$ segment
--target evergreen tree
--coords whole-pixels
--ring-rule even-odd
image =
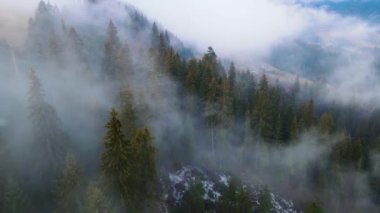
[[[70,51],[69,54],[69,61],[74,60],[74,61],[78,61],[80,65],[82,65],[81,69],[88,70],[89,70],[88,61],[86,57],[85,50],[84,42],[83,41],[80,37],[76,30],[72,27],[71,27],[68,33],[68,47]]]
[[[160,35],[156,22],[154,22],[152,26],[151,35],[151,47],[156,50],[158,49],[159,43],[159,35]]]
[[[54,62],[59,66],[65,66],[65,64],[62,59],[63,59],[62,55],[63,49],[63,43],[61,39],[57,33],[52,29],[51,29],[49,33],[48,46],[48,52],[47,50],[48,56],[48,60],[52,62]]]
[[[29,106],[30,116],[33,126],[33,138],[30,150],[32,154],[32,158],[29,162],[34,162],[30,166],[34,169],[34,173],[30,178],[36,190],[41,192],[39,195],[45,194],[47,196],[51,192],[50,185],[52,179],[58,174],[63,163],[68,145],[66,135],[62,129],[62,125],[54,108],[44,100],[44,94],[41,83],[33,70],[29,76],[30,83],[29,96]],[[43,194],[41,191],[45,191]],[[40,199],[46,199],[41,197]],[[38,196],[33,197],[38,198]]]
[[[129,141],[125,140],[122,131],[121,123],[117,116],[117,113],[113,108],[110,114],[110,119],[106,126],[107,130],[106,135],[104,139],[104,151],[101,157],[101,172],[105,182],[108,192],[115,196],[115,200],[120,206],[120,208],[126,208],[126,204],[129,198],[129,190],[128,182],[131,171],[130,172],[131,165],[134,161],[131,161],[131,144]]]
[[[273,139],[275,135],[274,126],[275,122],[273,116],[273,106],[270,99],[268,91],[268,83],[267,79],[265,75],[263,75],[260,82],[259,86],[259,90],[256,92],[255,101],[252,111],[252,124],[255,130],[264,140],[269,141]]]
[[[76,157],[75,159],[74,155],[69,154],[66,159],[66,164],[60,177],[59,177],[55,191],[54,190],[56,204],[56,208],[55,212],[80,212],[82,207],[81,202],[81,179],[80,181],[81,172],[77,164]]]
[[[297,118],[294,116],[292,120],[291,125],[290,140],[294,141],[295,140],[298,138],[298,125]]]
[[[104,57],[102,65],[103,74],[106,79],[112,80],[116,79],[117,75],[117,64],[116,60],[119,58],[118,55],[120,50],[121,44],[120,40],[118,36],[118,32],[116,27],[111,20],[108,25],[108,27],[105,40],[104,51]]]
[[[268,93],[269,89],[269,85],[268,80],[265,74],[264,75],[263,74],[259,83],[259,90],[263,93]]]
[[[241,186],[238,187],[236,182],[230,180],[227,187],[222,191],[222,194],[219,201],[218,212],[227,213],[231,212],[248,213],[252,212],[253,206],[253,204],[249,194],[248,193],[246,189]]]
[[[196,91],[197,93],[198,86],[197,82],[199,78],[199,70],[198,61],[197,63],[196,59],[191,59],[189,63],[187,73],[185,85],[186,89],[188,93],[194,95]]]
[[[270,213],[272,211],[273,207],[272,201],[271,200],[271,196],[269,191],[267,187],[265,187],[261,193],[259,197],[259,206],[257,210],[258,212],[263,213]]]
[[[103,193],[99,187],[97,187],[94,183],[90,183],[88,187],[87,187],[85,200],[84,205],[84,213],[106,213],[110,211],[110,210],[107,204],[106,199]]]
[[[4,204],[2,212],[11,213],[12,213],[33,212],[33,208],[30,199],[20,187],[12,178],[8,177],[5,185],[4,196]]]
[[[326,141],[327,139],[328,141],[331,132],[333,123],[333,119],[331,114],[327,112],[326,112],[321,115],[319,124],[321,133],[322,133]]]
[[[104,142],[105,150],[102,155],[101,164],[101,171],[105,179],[105,183],[108,191],[116,196],[115,200],[120,203],[120,208],[135,212],[141,210],[146,201],[152,198],[154,191],[154,187],[156,176],[156,166],[155,162],[156,152],[155,148],[151,144],[152,138],[148,129],[146,128],[142,130],[138,129],[135,132],[133,138],[125,139],[122,130],[122,126],[120,120],[118,120],[116,111],[113,109],[111,113],[111,117],[106,126],[107,128],[107,133]]]
[[[207,124],[210,130],[211,146],[213,153],[215,150],[215,129],[217,125],[219,122],[219,117],[218,112],[219,112],[218,108],[218,104],[216,103],[217,99],[217,83],[215,79],[216,78],[212,78],[211,83],[210,81],[209,89],[207,97],[207,101],[205,107],[205,112],[204,112],[207,122]]]
[[[304,104],[301,108],[300,117],[300,124],[299,122],[300,128],[301,130],[305,129],[307,130],[313,126],[314,124],[314,103],[313,99],[310,99],[309,101]]]
[[[184,193],[181,203],[174,211],[174,212],[183,213],[193,213],[195,212],[200,213],[204,213],[206,212],[205,208],[205,204],[203,198],[205,191],[204,191],[202,183],[198,182],[195,182],[190,185],[188,190]]]
[[[133,69],[132,61],[130,57],[130,54],[129,49],[127,44],[124,44],[118,51],[116,55],[115,65],[116,73],[116,78],[121,81],[125,81],[132,77],[133,73],[134,73]]]
[[[223,77],[221,85],[221,92],[220,103],[221,107],[220,118],[222,127],[226,129],[230,128],[233,123],[233,101],[230,84],[228,80],[228,78],[226,74],[224,74]]]
[[[196,95],[198,94],[199,90],[199,65],[196,59],[191,59],[187,67],[187,72],[185,81],[186,97],[187,103],[186,105],[190,112],[190,113],[194,114],[198,111],[198,107],[196,101]]]
[[[214,89],[214,88],[217,83],[217,80],[218,66],[219,68],[217,56],[212,47],[209,47],[208,52],[203,56],[201,64],[201,70],[200,81],[201,79],[200,86],[200,95],[203,100],[209,100],[210,90]],[[214,85],[211,84],[214,83]]]
[[[137,210],[142,209],[145,201],[151,199],[154,195],[154,186],[157,174],[156,173],[156,163],[155,165],[156,152],[155,148],[152,146],[151,142],[152,138],[148,129],[146,128],[141,130],[139,129],[136,130],[135,135],[132,141],[133,157],[133,163],[131,171],[133,175],[131,175],[129,183],[132,197],[129,202],[132,209],[130,210]]]
[[[125,136],[125,138],[132,138],[134,135],[134,133],[138,126],[138,119],[135,105],[132,92],[127,88],[128,89],[123,89],[120,94],[121,98],[121,121],[123,133]]]
[[[230,68],[228,74],[229,83],[231,88],[233,89],[235,87],[236,79],[236,68],[234,63],[233,62],[230,64]]]
[[[322,213],[324,212],[320,206],[318,206],[316,202],[313,202],[306,208],[305,213]]]
[[[251,126],[251,116],[249,111],[247,111],[245,117],[244,134],[244,145],[248,145],[252,143],[253,141],[253,134]]]

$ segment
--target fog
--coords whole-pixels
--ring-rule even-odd
[[[151,23],[136,36],[131,30],[132,18],[119,3],[107,2],[91,6],[81,1],[50,1],[59,6],[58,19],[53,21],[59,36],[66,36],[61,28],[74,26],[82,38],[87,62],[72,58],[74,48],[69,45],[58,59],[49,54],[40,59],[38,54],[27,50],[28,17],[33,17],[37,1],[0,2],[0,38],[7,40],[13,47],[11,57],[7,62],[1,61],[0,94],[3,103],[0,107],[0,127],[8,130],[4,136],[9,143],[14,155],[28,158],[33,126],[29,118],[28,98],[29,82],[27,77],[31,69],[35,70],[42,83],[46,101],[54,107],[71,144],[77,148],[77,154],[82,161],[86,173],[96,174],[99,157],[93,153],[99,152],[104,134],[104,126],[111,108],[121,109],[118,97],[120,93],[120,82],[101,81],[101,60],[103,56],[104,38],[108,23],[111,19],[118,29],[120,40],[128,45],[133,66],[133,73],[126,79],[128,87],[133,93],[135,104],[145,110],[141,116],[154,135],[154,142],[159,151],[160,169],[173,167],[172,159],[194,163],[218,170],[227,171],[237,176],[244,182],[259,185],[267,185],[276,193],[292,199],[303,207],[311,200],[322,201],[327,210],[344,210],[361,209],[372,211],[379,209],[372,203],[366,179],[368,174],[352,171],[340,173],[343,180],[339,195],[332,184],[327,186],[333,189],[326,194],[318,194],[310,183],[308,167],[314,164],[325,166],[332,147],[342,138],[338,135],[332,135],[331,144],[322,147],[318,130],[312,129],[288,147],[273,147],[262,143],[260,137],[255,137],[255,145],[248,150],[246,146],[240,147],[221,145],[213,151],[205,124],[189,118],[192,114],[184,110],[183,100],[178,91],[178,85],[170,79],[155,71],[155,63],[150,58],[148,50]],[[250,67],[252,61],[265,60],[277,45],[306,38],[308,42],[338,51],[337,64],[327,71],[327,89],[320,92],[328,100],[339,100],[346,104],[352,103],[353,99],[375,108],[380,102],[376,76],[377,72],[373,50],[377,48],[378,26],[373,26],[358,18],[346,17],[320,9],[306,8],[290,1],[241,0],[237,1],[216,0],[202,1],[163,0],[159,1],[129,0],[128,2],[140,9],[150,18],[169,30],[187,45],[195,48],[195,56],[211,45],[223,59],[236,59],[239,67]],[[241,139],[240,130],[230,135],[233,141]],[[296,71],[297,65],[291,63],[286,71]],[[187,141],[193,142],[191,147],[183,147]],[[244,126],[243,121],[237,121],[239,127]],[[32,171],[21,171],[22,176]],[[375,174],[379,172],[377,163]],[[339,207],[335,201],[342,202]],[[15,167],[24,167],[16,163]]]

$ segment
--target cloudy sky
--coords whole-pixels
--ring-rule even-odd
[[[202,50],[211,45],[218,52],[227,57],[246,54],[253,55],[257,53],[264,54],[274,45],[280,42],[300,36],[309,31],[328,31],[325,29],[345,27],[343,25],[333,26],[344,22],[338,15],[321,10],[306,8],[294,3],[301,1],[299,0],[187,0],[122,0],[135,6],[151,19],[156,21],[175,34],[182,40],[195,46]],[[26,0],[8,1],[0,0],[0,38],[6,38],[21,41],[23,36],[22,32],[26,30],[28,17],[32,16],[39,0]],[[53,4],[57,4],[59,7],[84,0],[49,0]],[[366,29],[365,22],[353,27],[353,32],[359,32],[357,36],[361,36]],[[329,33],[335,36],[340,33]],[[304,2],[309,2],[310,0],[300,0]]]
[[[283,39],[297,35],[307,27],[313,17],[308,16],[303,9],[293,4],[285,4],[279,0],[194,0],[190,1],[186,0],[124,0],[134,5],[145,13],[148,17],[161,23],[161,24],[187,42],[193,43],[200,47],[205,47],[211,45],[223,52],[228,52],[232,54],[239,53],[254,49],[261,51],[267,49],[271,45]],[[18,32],[20,28],[25,30],[27,22],[27,18],[32,15],[35,8],[40,0],[19,0],[15,1],[0,1],[0,26],[2,33],[1,37],[21,37]],[[51,3],[61,6],[75,2],[79,2],[82,0],[50,0]]]

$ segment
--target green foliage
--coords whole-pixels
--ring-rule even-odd
[[[220,114],[221,119],[220,117],[221,124],[223,128],[227,129],[231,127],[233,123],[233,101],[232,92],[231,88],[230,83],[226,74],[224,74],[222,78],[221,87],[221,92],[220,103],[221,107]]]
[[[5,185],[4,196],[4,204],[2,212],[11,213],[33,212],[33,210],[31,202],[28,196],[12,178],[8,177]]]
[[[299,126],[301,130],[307,129],[305,130],[307,130],[313,126],[314,124],[314,103],[313,99],[312,99],[302,105],[300,112],[300,119]]]
[[[81,200],[81,189],[82,191],[81,182],[81,172],[77,163],[76,159],[74,155],[69,154],[66,159],[66,163],[62,173],[57,182],[56,188],[54,192],[56,204],[56,208],[55,212],[80,212],[82,207]]]
[[[298,129],[298,125],[297,118],[295,117],[293,117],[291,125],[290,139],[294,141],[295,140],[298,138],[298,133],[299,135]]]
[[[326,140],[328,140],[332,130],[333,123],[333,119],[331,114],[327,112],[326,112],[321,115],[319,123],[320,129],[321,132]]]
[[[156,166],[155,162],[156,154],[156,149],[151,145],[152,138],[148,129],[144,128],[145,129],[137,129],[134,137],[132,140],[132,144],[133,154],[131,160],[133,160],[133,165],[131,165],[131,174],[130,179],[128,184],[130,189],[131,195],[129,203],[137,209],[141,209],[144,201],[153,197],[154,185],[156,178]]]
[[[30,85],[28,96],[30,117],[33,125],[32,129],[33,131],[33,135],[31,149],[33,166],[37,174],[40,174],[39,182],[45,184],[51,180],[48,180],[58,173],[64,161],[68,147],[67,138],[62,128],[61,122],[54,108],[44,100],[44,94],[41,82],[33,70],[29,75]]]
[[[206,212],[205,207],[205,203],[203,199],[205,192],[203,188],[203,186],[201,182],[193,182],[189,187],[189,188],[184,194],[180,204],[173,212],[184,213],[193,213],[195,212],[200,213],[204,213]]]
[[[305,213],[322,213],[324,212],[320,206],[318,206],[316,202],[312,202],[305,210]]]
[[[271,197],[270,192],[267,187],[265,187],[260,194],[259,199],[259,206],[257,210],[257,212],[262,213],[268,213],[272,212],[273,206],[272,202],[271,201]]]
[[[121,113],[120,118],[122,126],[123,133],[125,136],[125,138],[132,138],[136,129],[137,129],[139,123],[135,105],[134,103],[133,96],[132,92],[128,89],[124,89],[120,94],[121,104]]]
[[[230,180],[228,184],[224,189],[220,198],[218,206],[218,212],[226,213],[233,212],[249,213],[252,212],[253,207],[253,203],[249,194],[247,190],[242,186],[238,186],[236,182]]]
[[[132,163],[130,159],[131,153],[131,143],[125,140],[122,131],[121,123],[117,117],[117,113],[113,108],[110,115],[110,119],[106,126],[107,131],[106,135],[104,139],[104,151],[101,157],[101,170],[102,174],[105,179],[106,187],[108,191],[115,196],[118,196],[114,199],[121,201],[121,205],[125,205],[125,203],[129,197],[128,179],[130,172],[130,168]]]
[[[362,141],[359,139],[357,139],[353,141],[349,137],[345,137],[343,140],[334,146],[332,154],[333,161],[336,165],[341,166],[346,166],[358,169],[363,169],[364,157],[365,154]]]
[[[107,191],[115,196],[115,200],[118,201],[122,209],[126,208],[132,211],[136,211],[142,208],[142,204],[144,204],[145,200],[151,198],[153,188],[152,186],[155,180],[156,176],[155,154],[156,154],[155,148],[151,144],[152,138],[147,128],[143,129],[144,130],[137,129],[132,139],[125,139],[122,130],[121,122],[118,120],[116,111],[113,109],[111,112],[111,117],[106,126],[108,131],[104,139],[104,145],[105,149],[102,155],[101,164],[101,171],[105,180]]]
[[[274,110],[273,105],[271,101],[271,97],[269,95],[268,87],[268,83],[267,79],[265,75],[263,75],[259,85],[259,89],[256,93],[255,98],[255,102],[253,106],[252,113],[252,125],[256,133],[261,136],[264,140],[268,141],[273,140],[275,136],[274,125]]]
[[[121,43],[119,38],[117,29],[112,20],[111,20],[108,25],[105,41],[104,48],[104,56],[102,64],[102,69],[104,78],[107,79],[112,79],[110,80],[116,79],[118,73],[117,68],[118,64],[117,63],[118,58],[120,58],[120,53]]]
[[[110,211],[110,207],[107,204],[106,198],[100,188],[94,183],[90,183],[87,188],[85,197],[84,206],[84,213],[106,213]]]

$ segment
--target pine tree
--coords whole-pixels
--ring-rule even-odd
[[[88,187],[87,187],[85,200],[84,205],[84,213],[106,213],[110,211],[106,201],[106,199],[103,193],[100,188],[95,185],[95,183],[90,183]]]
[[[222,127],[226,129],[230,128],[233,123],[233,101],[231,89],[230,84],[228,78],[226,74],[224,74],[222,79],[221,88],[221,92],[220,103],[221,107],[220,118]]]
[[[81,174],[80,168],[78,167],[76,159],[73,155],[69,154],[66,159],[66,164],[59,179],[58,179],[56,188],[54,192],[55,196],[56,204],[56,208],[55,212],[80,212],[81,208],[82,208],[81,203],[81,182],[80,178]]]
[[[88,63],[84,50],[85,49],[83,40],[81,39],[79,35],[73,27],[71,27],[67,36],[68,38],[68,47],[70,51],[69,54],[69,60],[75,60],[79,62],[82,66],[82,69],[90,70],[89,69],[87,62]]]
[[[158,50],[159,46],[159,37],[160,35],[159,30],[155,21],[152,26],[150,38],[151,42],[151,48],[156,52]]]
[[[138,126],[138,119],[135,105],[132,92],[131,92],[129,88],[122,90],[120,94],[121,98],[121,113],[120,118],[122,125],[123,134],[125,135],[125,138],[132,138],[134,135],[134,133]]]
[[[259,89],[256,93],[255,98],[255,102],[252,111],[252,124],[255,130],[264,140],[268,141],[273,140],[275,136],[274,121],[273,105],[271,102],[269,95],[269,88],[267,79],[265,75],[263,75],[259,85]]]
[[[129,192],[128,183],[132,161],[131,160],[131,143],[124,139],[121,123],[117,116],[117,113],[113,108],[110,114],[110,119],[106,126],[107,131],[106,135],[104,139],[104,151],[101,157],[101,172],[105,182],[108,191],[115,196],[115,200],[120,206],[120,208],[126,208],[126,204],[128,201],[130,195]]]
[[[259,197],[259,206],[257,210],[257,212],[264,213],[268,213],[272,212],[273,206],[271,199],[271,196],[269,191],[267,187],[265,187],[261,193]]]
[[[251,116],[249,111],[247,109],[245,116],[244,134],[244,145],[250,145],[253,141],[253,134],[251,126],[252,126],[251,121]]]
[[[305,213],[322,213],[324,212],[320,206],[318,206],[316,202],[313,202],[306,208]]]
[[[215,78],[212,78],[212,79],[209,85],[209,89],[207,97],[207,101],[205,107],[205,112],[204,112],[207,122],[207,124],[210,130],[211,146],[213,153],[215,150],[215,129],[219,121],[218,111],[218,104],[216,103],[217,99],[217,84]]]
[[[294,141],[295,140],[298,138],[298,127],[297,118],[294,116],[291,123],[290,138],[290,140]]]
[[[252,212],[253,206],[253,204],[249,194],[245,188],[241,186],[237,186],[237,182],[230,180],[227,187],[223,190],[219,201],[218,208],[218,212],[227,213],[231,212],[248,213]]]
[[[212,47],[209,47],[208,52],[203,56],[201,64],[201,70],[200,81],[201,79],[200,86],[200,95],[203,100],[207,100],[209,97],[210,90],[215,86],[210,84],[213,83],[217,83],[217,79],[218,68],[219,68],[217,56]],[[215,82],[211,81],[215,80]]]
[[[134,157],[131,159],[134,163],[131,170],[132,174],[129,182],[131,194],[132,196],[129,202],[131,208],[135,210],[141,209],[146,200],[148,200],[152,198],[154,194],[154,184],[157,176],[156,171],[156,166],[155,162],[156,154],[156,149],[152,146],[151,142],[152,138],[148,129],[146,128],[144,129],[137,129],[134,137],[132,140],[132,145],[133,153]]]
[[[48,57],[49,61],[54,62],[59,66],[65,66],[65,64],[62,60],[63,44],[60,37],[59,36],[55,31],[51,29],[49,33],[48,46]]]
[[[333,123],[333,119],[331,114],[327,112],[326,112],[321,115],[319,123],[320,129],[320,130],[322,134],[326,141],[327,139],[328,141],[331,132]]]
[[[234,63],[232,62],[230,65],[230,67],[228,75],[229,83],[231,88],[233,89],[235,88],[236,78],[236,68]]]
[[[195,182],[190,185],[188,190],[184,193],[180,206],[178,208],[174,209],[174,212],[183,213],[193,213],[195,212],[200,213],[204,213],[206,212],[205,205],[203,198],[205,192],[204,191],[203,186],[201,182]]]
[[[120,40],[118,36],[118,32],[116,27],[111,20],[108,25],[108,27],[105,40],[104,51],[104,57],[102,65],[103,74],[106,79],[112,80],[116,79],[117,75],[117,64],[116,60],[117,60],[121,45],[121,44]]]
[[[33,212],[33,208],[30,199],[20,187],[12,178],[8,177],[5,185],[4,196],[4,206],[2,212],[11,213],[32,212]]]
[[[32,151],[34,158],[37,173],[41,174],[40,181],[43,182],[50,180],[50,175],[58,172],[64,160],[64,156],[66,155],[67,143],[67,138],[65,133],[63,132],[61,122],[54,108],[44,100],[44,94],[41,83],[33,70],[29,76],[30,83],[29,96],[29,105],[30,117],[33,123],[33,140]]]
[[[301,127],[300,128],[301,130],[305,129],[307,130],[313,126],[314,124],[314,103],[313,99],[310,99],[309,101],[304,104],[301,108],[300,117],[300,123]]]
[[[263,74],[259,83],[259,90],[263,93],[268,93],[269,91],[269,85],[268,80],[265,74],[264,75]]]
[[[199,78],[199,68],[198,63],[196,59],[191,59],[188,66],[187,74],[186,78],[185,87],[188,93],[194,95],[198,88],[197,82]]]
[[[132,61],[130,57],[130,54],[129,49],[127,44],[124,44],[118,51],[116,55],[115,64],[116,80],[117,79],[121,81],[125,81],[129,79],[127,78],[131,78],[134,72],[133,69]]]

